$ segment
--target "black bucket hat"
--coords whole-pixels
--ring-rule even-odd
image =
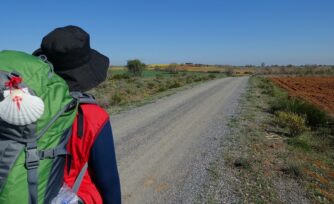
[[[45,36],[42,41],[40,48],[32,53],[36,56],[45,55],[49,61],[53,64],[55,72],[63,78],[68,84],[70,88],[70,91],[87,91],[95,87],[106,79],[108,67],[109,67],[109,58],[90,48],[90,39],[89,34],[79,27],[73,25],[69,26],[57,28]]]

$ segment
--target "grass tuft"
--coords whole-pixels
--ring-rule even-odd
[[[277,124],[283,128],[287,129],[289,135],[293,137],[298,136],[308,129],[306,126],[306,120],[305,116],[302,116],[292,112],[278,111],[276,113],[276,118],[275,120]]]

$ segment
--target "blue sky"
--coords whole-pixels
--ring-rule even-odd
[[[91,36],[91,46],[109,57],[114,65],[126,64],[126,60],[137,58],[146,63],[181,63],[188,62],[212,64],[231,64],[235,65],[254,64],[258,65],[262,62],[269,64],[334,64],[334,0],[328,0],[122,0],[114,0],[104,1],[100,0],[88,1],[83,0],[31,1],[8,0],[1,2],[0,22],[2,26],[0,33],[0,50],[7,49],[31,52],[40,45],[42,37],[55,28],[68,25],[77,25],[85,29]]]

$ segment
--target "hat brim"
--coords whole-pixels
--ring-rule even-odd
[[[45,53],[43,53],[41,48],[39,48],[33,52],[32,55],[37,56],[43,55]]]
[[[103,55],[97,51],[91,48],[91,57],[89,61],[85,64],[71,69],[65,70],[55,68],[55,72],[63,78],[68,84],[70,88],[70,91],[80,91],[84,92],[89,90],[97,86],[105,80],[107,76],[107,72],[110,64],[109,58]],[[43,51],[40,49],[35,50],[32,55],[38,56],[43,55]]]

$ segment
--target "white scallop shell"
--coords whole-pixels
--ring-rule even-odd
[[[44,111],[44,104],[41,98],[34,96],[30,95],[27,89],[23,90],[19,89],[14,89],[16,90],[12,90],[10,94],[4,93],[5,99],[0,102],[0,118],[6,122],[10,124],[17,125],[27,125],[32,123],[38,120],[42,115]],[[15,99],[20,99],[17,103]]]

